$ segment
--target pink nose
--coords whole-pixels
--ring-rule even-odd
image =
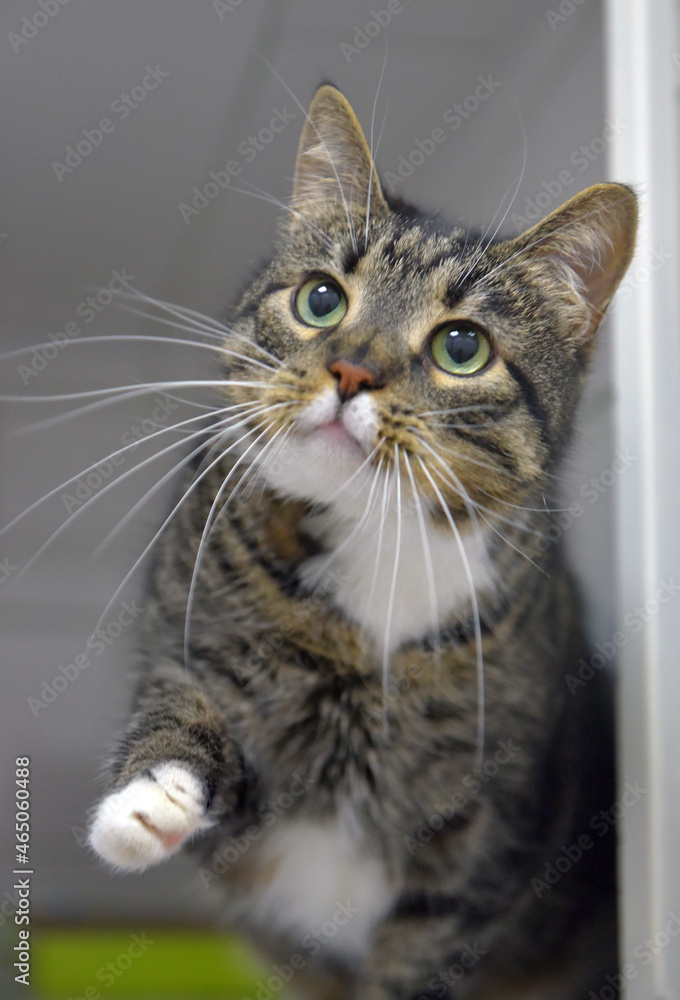
[[[338,393],[343,402],[355,396],[360,389],[375,387],[377,380],[375,372],[366,367],[356,365],[341,359],[335,361],[329,366],[329,370],[338,380]]]

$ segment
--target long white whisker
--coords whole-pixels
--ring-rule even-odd
[[[322,136],[307,111],[285,81],[265,57],[260,54],[260,56],[270,70],[284,87],[302,112],[306,120],[312,127],[319,141],[325,152],[334,175],[338,186],[347,220],[349,232],[353,248],[355,255],[358,251],[356,238],[349,209],[342,184],[333,160],[326,144]]]
[[[413,496],[422,544],[431,607],[433,634],[437,674],[439,678],[441,665],[441,649],[439,619],[437,610],[438,606],[434,574],[430,548],[421,501],[411,466],[408,453],[404,450],[404,458]]]
[[[128,391],[117,398],[106,398],[74,409],[62,414],[58,414],[23,426],[8,433],[8,437],[14,438],[46,428],[52,429],[53,427],[89,413],[95,412],[105,406],[121,401],[128,402],[148,394],[149,390],[147,386],[142,384],[134,391]],[[253,405],[253,401],[236,404],[232,404],[229,409],[238,409]],[[161,393],[171,398],[178,398],[164,389]],[[187,400],[180,400],[189,405],[200,405]],[[211,412],[215,412],[215,405],[206,408]]]
[[[22,520],[41,504],[82,477],[95,470],[103,463],[124,454],[128,451],[139,446],[141,440],[149,441],[161,435],[198,420],[203,420],[207,419],[207,414],[199,414],[175,424],[169,425],[155,432],[140,440],[120,448],[99,459],[90,465],[51,490],[33,503],[0,529],[0,536]],[[228,407],[223,410],[212,411],[215,416],[232,408]],[[211,428],[205,428],[196,433],[207,433]],[[185,442],[174,442],[173,447]]]
[[[395,441],[394,448],[394,456],[393,465],[396,483],[396,495],[397,531],[396,535],[394,559],[386,617],[383,656],[383,696],[386,700],[389,675],[389,644],[392,621],[401,547],[402,523],[401,484],[399,465],[399,445]]]
[[[168,343],[192,344],[196,346],[202,346],[222,356],[227,356],[236,358],[270,371],[279,371],[282,366],[281,362],[276,366],[233,350],[225,344],[226,336],[203,331],[187,324],[181,324],[168,319],[128,307],[124,307],[127,312],[153,322],[175,329],[196,333],[203,337],[211,337],[220,341],[220,346],[203,344],[199,341],[187,341],[177,338],[166,338]],[[142,339],[133,334],[129,339]],[[150,337],[149,339],[162,339],[158,337]],[[93,338],[98,340],[107,338]]]
[[[254,430],[265,427],[238,458],[225,477],[216,494],[206,519],[199,543],[192,573],[187,599],[184,635],[184,652],[185,668],[188,669],[190,660],[190,622],[194,600],[203,554],[207,546],[209,537],[217,519],[214,515],[220,505],[221,499],[226,488],[232,477],[251,450],[256,447],[258,443],[268,430],[267,422],[263,421]],[[281,427],[273,436],[264,448],[263,455],[268,450],[276,439],[286,428]],[[238,488],[243,477],[239,481],[220,511],[220,514]]]
[[[130,475],[149,462],[154,460],[176,447],[185,446],[186,440],[180,439],[160,452],[141,462],[125,472],[89,498],[87,502],[72,513],[51,535],[37,550],[23,567],[17,575],[17,579],[23,576],[41,556],[43,552],[61,536],[73,523],[78,517],[88,510],[93,503],[100,499]],[[194,436],[201,436],[205,431],[197,431]]]
[[[374,124],[378,98],[386,67],[388,51],[387,44],[386,44],[383,64],[379,79],[373,106],[371,118],[369,147],[370,161],[369,178],[366,208],[365,238],[364,247],[365,253],[368,246],[368,237],[370,218],[371,199],[373,183],[374,169],[374,158],[377,153],[377,148],[374,152],[373,146]]]
[[[364,511],[352,530],[341,543],[337,545],[329,556],[316,570],[317,577],[322,577],[326,571],[335,560],[342,550],[346,548],[352,540],[362,529],[367,522],[373,509],[373,496],[379,477],[379,468],[376,468],[371,485]],[[382,437],[375,448],[347,482],[343,484],[330,499],[334,500],[346,487],[349,483],[366,465],[377,452],[384,441]]]
[[[289,213],[302,223],[325,243],[330,250],[334,247],[332,241],[322,229],[314,224],[301,212],[286,204],[286,203],[251,184],[255,190],[250,191],[245,189],[236,187],[232,188],[233,191],[265,201]]]
[[[95,631],[101,626],[113,604],[136,570],[173,518],[190,496],[198,487],[203,478],[230,453],[234,445],[232,444],[221,453],[198,475],[194,479],[182,496],[172,509],[143,551],[130,568],[107,604],[96,626]]]
[[[142,387],[149,391],[158,391],[167,388],[205,387],[219,388],[238,386],[257,388],[271,388],[271,383],[239,380],[217,380],[200,379],[196,380],[166,381],[121,386],[90,390],[81,392],[39,396],[25,395],[0,395],[0,400],[7,402],[57,402],[69,399],[78,399],[98,397],[131,391],[138,392]]]
[[[93,557],[97,557],[107,546],[134,517],[139,509],[169,480],[174,476],[176,470],[172,469],[159,480],[133,506],[124,516],[118,524],[104,539],[93,553]],[[262,406],[244,415],[238,415],[237,422],[224,421],[217,424],[216,432],[211,439],[213,447],[235,431],[247,425],[249,420],[260,416],[274,407],[266,407]],[[236,447],[239,443],[249,436],[251,429],[237,441],[233,443],[232,447]],[[204,442],[203,447],[198,449],[194,454],[200,453],[208,442]],[[159,456],[152,456],[147,461],[152,460]],[[132,473],[140,466],[136,466]],[[287,404],[278,404],[279,407]],[[119,477],[118,482],[124,477]]]
[[[493,233],[487,240],[488,233],[493,225],[506,197],[510,190],[512,184],[508,186],[503,194],[498,208],[489,226],[481,238],[479,245],[479,252],[474,257],[460,280],[461,285],[468,276],[492,243],[505,220],[515,200],[524,176],[526,169],[528,153],[528,146],[525,126],[520,113],[519,117],[523,136],[523,161],[519,176],[515,184],[513,193],[507,207]]]
[[[454,534],[458,546],[470,592],[472,606],[476,648],[477,674],[478,730],[476,758],[476,767],[482,767],[485,738],[485,711],[484,668],[480,616],[476,590],[471,570],[460,532],[439,488],[435,482],[422,459],[418,455],[418,460],[423,471],[438,499],[442,510]]]

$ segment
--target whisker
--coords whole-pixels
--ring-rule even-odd
[[[370,218],[371,199],[373,182],[374,168],[374,159],[377,154],[377,146],[374,152],[373,145],[374,125],[378,99],[382,82],[386,67],[388,50],[386,42],[384,59],[379,79],[372,110],[370,129],[369,147],[370,163],[369,178],[366,208],[365,238],[364,243],[364,252],[368,247],[368,238]]]
[[[222,342],[220,346],[203,344],[199,341],[186,341],[179,338],[165,338],[168,343],[184,343],[197,346],[203,346],[222,356],[232,357],[271,371],[279,371],[282,366],[281,362],[276,366],[233,350],[225,345],[226,336],[200,331],[191,326],[174,322],[164,318],[129,307],[124,307],[126,312],[171,328],[191,332],[195,332],[204,337],[211,337]],[[129,339],[143,339],[134,335]],[[156,336],[148,339],[161,339]],[[107,338],[93,338],[98,340]]]
[[[342,184],[333,160],[326,144],[318,129],[308,113],[297,97],[273,66],[268,61],[265,57],[260,54],[260,56],[269,69],[284,87],[302,112],[306,121],[310,124],[326,154],[336,180],[341,197],[348,225],[348,229],[350,236],[354,253],[358,253],[356,238],[349,209]]]
[[[175,470],[171,470],[153,485],[150,489],[124,516],[118,524],[105,538],[93,553],[93,557],[97,557],[107,546],[134,517],[139,509],[175,474]],[[227,421],[218,422],[216,435],[213,436],[211,448],[216,446],[230,434],[244,426],[247,426],[249,420],[256,418],[273,408],[260,407],[244,415],[239,415],[236,423],[231,424]],[[252,429],[233,443],[232,447],[236,447],[252,433]],[[202,446],[192,456],[201,452],[208,442],[204,442]],[[152,456],[151,460],[155,458],[160,456]],[[118,482],[124,477],[119,477]]]
[[[142,342],[147,341],[183,345],[214,352],[223,355],[230,352],[213,345],[205,344],[198,341],[194,341],[177,338],[137,334],[114,334],[76,338],[69,341],[67,346],[72,346],[95,343],[126,341]],[[50,346],[49,342],[35,344],[30,347],[22,348],[0,354],[0,362],[19,355],[38,349]],[[247,356],[235,355],[251,361]]]
[[[146,302],[180,319],[193,324],[196,331],[219,336],[220,340],[231,337],[242,340],[278,366],[281,364],[280,360],[260,345],[220,321],[192,309],[162,300],[133,289],[131,293],[120,291],[116,297],[124,300],[141,301]],[[150,314],[149,318],[153,318]]]
[[[476,648],[477,675],[478,730],[476,757],[476,767],[482,767],[485,738],[485,713],[484,668],[480,616],[476,590],[471,570],[460,532],[442,494],[422,459],[417,456],[422,470],[429,482],[439,501],[442,510],[454,534],[458,546],[470,592],[472,606]]]
[[[82,477],[95,470],[103,463],[117,457],[138,446],[142,442],[139,440],[120,448],[99,459],[90,465],[51,490],[32,504],[0,529],[0,536],[18,523],[40,505]],[[207,419],[205,414],[199,414],[175,424],[163,428],[147,436],[143,441],[149,441],[164,433],[167,433],[195,421]],[[223,411],[213,411],[216,416]],[[202,433],[210,429],[206,429],[195,433]],[[225,411],[232,408],[224,408]],[[178,445],[180,441],[173,444]]]
[[[258,388],[271,388],[272,382],[262,382],[238,380],[218,380],[198,379],[196,380],[163,381],[112,387],[85,391],[81,392],[39,396],[29,395],[8,395],[0,394],[0,401],[9,402],[57,402],[70,399],[78,399],[98,397],[130,391],[137,391],[142,387],[150,391],[159,391],[167,387],[171,388],[202,387],[221,388],[235,386]],[[287,388],[296,388],[286,383]]]
[[[491,222],[479,242],[479,249],[476,255],[474,254],[471,262],[460,280],[461,285],[472,271],[494,240],[505,220],[515,200],[523,179],[526,169],[528,154],[528,145],[526,131],[522,117],[518,111],[523,137],[523,163],[511,198],[506,209],[492,235],[486,240],[489,231],[493,225],[506,197],[510,190],[512,183],[507,187],[501,198],[499,206]]]
[[[476,459],[468,455],[461,455],[461,451],[455,451],[451,445],[442,445],[441,450],[455,459],[462,459],[465,463],[469,463],[505,476],[511,480],[519,481],[519,477],[502,468],[494,466],[479,459]],[[429,444],[418,432],[417,428],[413,427],[409,427],[418,441],[420,445],[438,458],[440,458],[437,453]]]
[[[469,498],[470,502],[474,507],[475,511],[495,534],[505,543],[525,559],[547,577],[551,576],[528,555],[505,536],[492,522],[485,514],[484,511],[489,512],[499,520],[504,521],[519,530],[524,530],[526,533],[538,536],[542,534],[519,522],[510,520],[499,515]],[[437,469],[433,469],[434,473],[448,486],[463,497],[458,488]]]
[[[137,391],[130,391],[115,399],[103,399],[74,409],[62,414],[58,414],[26,425],[9,432],[7,436],[11,438],[19,437],[35,431],[47,428],[51,429],[72,419],[97,411],[103,407],[118,402],[127,402],[145,395],[149,393],[147,386],[143,384],[137,387]],[[253,401],[236,404],[232,404],[228,409],[237,409],[255,405]],[[171,398],[178,398],[173,396],[164,389],[161,393]],[[215,412],[215,406],[205,407],[211,412]],[[186,400],[180,400],[191,405],[198,405]]]
[[[361,516],[352,530],[343,541],[336,545],[330,555],[317,569],[316,576],[321,577],[353,539],[361,531],[368,520],[373,509],[373,496],[379,477],[380,470],[377,466],[374,474],[365,507]],[[349,483],[353,479],[378,451],[385,439],[382,437],[372,452],[347,482],[329,499],[334,500],[346,487]]]
[[[418,492],[408,453],[404,451],[405,464],[412,491],[423,549],[423,554],[430,597],[437,677],[440,677],[441,665],[441,648],[437,597],[431,553],[420,496]]]
[[[89,509],[91,505],[109,492],[113,488],[119,485],[122,481],[149,461],[159,457],[176,447],[185,446],[185,439],[181,439],[155,455],[130,469],[98,491],[68,517],[37,550],[16,576],[17,579],[22,577],[40,557],[46,549],[58,539],[73,523],[79,516]],[[197,431],[194,436],[200,436],[205,431]]]
[[[215,512],[219,506],[224,491],[232,476],[249,453],[267,432],[269,428],[266,421],[262,421],[254,430],[264,429],[238,458],[225,477],[216,494],[207,517],[199,542],[188,593],[185,618],[184,641],[184,652],[185,668],[189,670],[190,654],[190,622],[203,553],[206,549],[211,531],[217,521],[217,517],[213,518]],[[281,426],[267,444],[265,452],[276,438],[285,429]],[[233,490],[229,498],[219,513],[221,514],[236,490]]]
[[[128,571],[108,602],[94,629],[95,632],[103,624],[109,611],[118,597],[125,587],[132,576],[158,539],[170,523],[175,515],[198,487],[203,478],[221,461],[228,455],[232,447],[231,445],[215,458],[200,474],[195,477],[180,499],[172,509],[150,541]]]
[[[383,685],[383,697],[386,701],[389,673],[389,644],[396,590],[396,586],[401,549],[402,523],[401,482],[399,467],[399,444],[395,441],[393,467],[396,484],[396,500],[397,530],[395,544],[394,560],[385,623],[385,635],[383,653],[382,675]]]
[[[313,223],[301,212],[272,195],[271,195],[247,181],[255,190],[250,191],[242,188],[234,187],[231,190],[245,195],[258,198],[267,202],[289,213],[305,225],[308,229],[322,240],[330,250],[333,248],[333,242],[324,231]]]

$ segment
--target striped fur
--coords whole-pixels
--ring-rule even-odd
[[[298,982],[319,996],[406,1000],[422,997],[581,1000],[616,969],[612,837],[603,838],[546,891],[533,882],[613,799],[608,695],[599,679],[572,698],[563,679],[583,653],[577,600],[556,546],[545,546],[545,499],[569,438],[597,327],[631,258],[635,229],[635,198],[618,184],[590,188],[518,239],[491,243],[390,201],[382,191],[358,123],[345,99],[328,86],[315,96],[299,151],[293,203],[278,249],[246,291],[232,318],[239,358],[225,354],[224,367],[226,404],[262,404],[239,448],[198,472],[200,483],[172,521],[153,574],[135,713],[111,763],[111,793],[160,777],[159,766],[171,763],[202,783],[206,824],[200,840],[203,879],[223,890],[225,918],[255,938],[279,964],[303,956]],[[475,375],[453,376],[436,367],[429,350],[433,332],[455,319],[485,330],[494,350],[491,362]],[[347,314],[329,330],[309,327],[295,313],[295,291],[316,275],[333,278],[347,296]],[[130,819],[172,852],[190,833],[178,819],[177,838],[138,805]],[[91,843],[105,859],[121,867],[106,810],[108,798],[95,813]],[[343,402],[331,366],[338,358],[371,378]],[[142,848],[136,868],[157,860]],[[187,596],[193,578],[191,613],[186,637]]]

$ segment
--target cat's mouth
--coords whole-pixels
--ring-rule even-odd
[[[325,444],[334,452],[342,454],[353,454],[364,457],[364,450],[361,444],[347,427],[340,416],[335,419],[319,425],[311,434],[316,440]]]
[[[323,447],[324,451],[333,455],[365,458],[374,446],[377,426],[376,415],[373,403],[360,395],[345,403],[340,403],[335,392],[330,390],[318,396],[303,412],[298,419],[298,427],[308,439]]]

